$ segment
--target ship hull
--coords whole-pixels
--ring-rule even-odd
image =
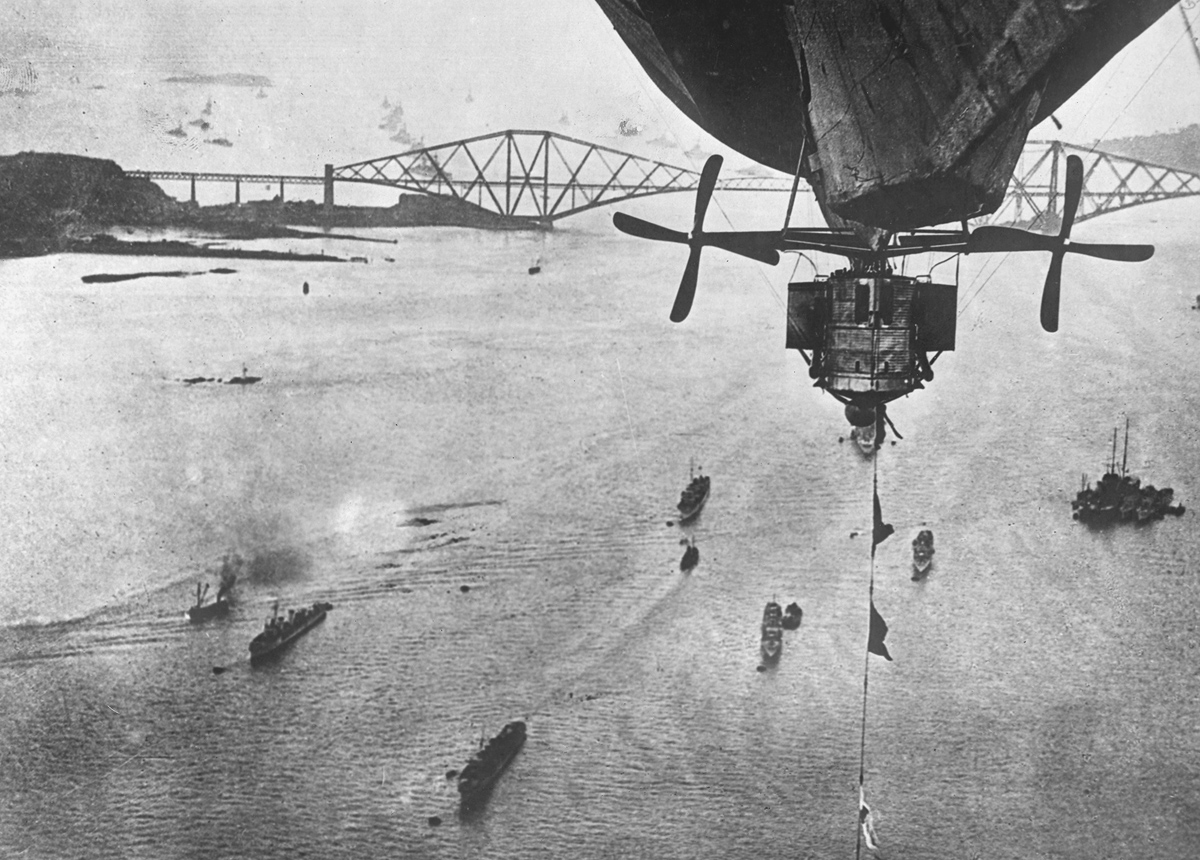
[[[685,509],[680,509],[679,524],[685,524],[693,520],[700,514],[704,507],[709,496],[709,489],[706,489],[702,497],[695,505]]]
[[[459,777],[458,788],[460,795],[460,810],[464,813],[475,812],[485,806],[497,782],[524,746],[526,736],[525,723],[518,721],[507,725],[504,732],[489,744],[489,749],[495,744],[499,743],[503,744],[500,754],[487,760],[486,764],[478,757],[472,760]]]
[[[510,753],[496,771],[487,776],[474,781],[466,787],[461,783],[459,787],[460,795],[460,808],[467,811],[478,810],[486,804],[496,784],[519,751],[519,747]]]
[[[191,622],[196,623],[227,615],[231,605],[228,601],[223,600],[219,600],[210,604],[199,606],[194,606],[187,610],[187,617]]]
[[[250,661],[252,665],[259,665],[267,662],[277,657],[283,652],[288,649],[293,642],[324,621],[327,613],[323,608],[307,619],[297,628],[269,645],[263,645],[256,648],[255,642],[250,643]]]
[[[868,458],[874,455],[876,448],[876,438],[875,425],[871,424],[863,427],[856,427],[852,428],[850,435],[861,453]]]
[[[764,665],[772,665],[778,662],[782,651],[783,626],[782,628],[783,613],[779,605],[773,601],[768,603],[764,613],[761,629],[760,651]]]

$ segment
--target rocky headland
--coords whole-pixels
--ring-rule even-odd
[[[537,227],[527,219],[505,217],[457,199],[405,194],[391,207],[335,206],[329,211],[312,201],[294,202],[265,201],[204,207],[172,198],[152,181],[129,176],[114,161],[70,154],[25,152],[0,158],[0,256],[30,256],[60,252],[179,256],[184,247],[192,249],[188,256],[282,256],[279,252],[240,251],[184,242],[126,242],[111,233],[119,229],[179,229],[221,239],[312,238],[327,236],[330,228],[448,226],[511,230]],[[296,230],[297,225],[319,227],[321,231]],[[320,259],[339,259],[320,255],[300,255]]]

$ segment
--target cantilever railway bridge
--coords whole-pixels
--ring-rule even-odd
[[[196,200],[196,182],[234,183],[235,202],[241,202],[241,183],[279,184],[278,199],[283,200],[286,185],[323,185],[325,206],[332,207],[336,182],[360,183],[388,187],[399,191],[458,198],[495,213],[545,225],[586,210],[634,198],[695,190],[701,173],[544,130],[507,130],[340,166],[326,164],[323,176],[131,170],[128,175],[154,179],[190,181],[192,201]],[[990,223],[1021,222],[1051,228],[1056,224],[1065,183],[1064,155],[1075,153],[1084,158],[1085,182],[1077,222],[1136,205],[1200,194],[1200,174],[1059,142],[1029,142],[1023,154],[999,212],[980,220]],[[724,191],[790,191],[793,179],[777,173],[771,176],[747,175],[722,178],[716,187]]]
[[[1141,161],[1059,141],[1029,141],[1023,151],[1004,202],[996,213],[984,219],[989,223],[1006,223],[1019,222],[1056,229],[1065,185],[1065,157],[1072,154],[1078,155],[1084,163],[1084,186],[1075,222],[1083,221],[1126,208],[1171,199],[1200,195],[1200,174],[1177,168]]]
[[[333,206],[335,182],[347,182],[389,187],[400,191],[450,197],[467,201],[494,213],[544,224],[593,208],[638,197],[695,190],[701,173],[548,131],[508,130],[340,166],[326,164],[324,176],[214,173],[190,173],[178,171],[127,171],[128,175],[152,179],[190,181],[193,202],[197,182],[222,182],[235,184],[235,202],[241,202],[241,183],[278,184],[281,201],[287,185],[324,185],[324,205]],[[792,178],[777,174],[770,176],[736,176],[720,179],[717,188],[728,191],[789,191]]]

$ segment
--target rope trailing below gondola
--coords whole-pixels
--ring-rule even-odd
[[[865,777],[865,736],[866,732],[870,655],[874,654],[892,660],[884,641],[888,630],[886,623],[876,609],[873,603],[876,547],[895,531],[893,526],[883,521],[878,492],[878,452],[873,459],[873,519],[869,590],[869,630],[864,664],[861,735],[860,742],[859,803],[856,843],[856,860],[861,860],[861,850],[864,843],[870,851],[878,850],[870,810],[865,801],[864,785]]]

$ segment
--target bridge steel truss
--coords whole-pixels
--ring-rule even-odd
[[[1084,165],[1083,189],[1075,221],[1083,221],[1126,208],[1171,199],[1200,195],[1200,174],[1176,168],[1151,163],[1059,141],[1029,141],[1023,150],[1004,201],[995,214],[979,220],[989,223],[1025,223],[1033,228],[1057,229],[1065,185],[1065,158],[1072,154],[1079,155]]]
[[[195,202],[197,181],[234,183],[236,201],[240,203],[242,182],[278,186],[278,200],[284,200],[284,184],[324,185],[325,204],[332,207],[335,181],[381,185],[408,192],[455,197],[496,213],[546,224],[586,210],[633,198],[696,190],[701,173],[544,130],[508,130],[341,166],[325,165],[324,176],[129,170],[127,176],[191,182],[191,199]],[[1200,174],[1057,141],[1029,141],[1021,155],[1003,203],[995,214],[977,219],[977,223],[1021,223],[1036,229],[1057,229],[1065,183],[1065,157],[1077,153],[1084,161],[1084,185],[1076,222],[1138,205],[1200,194]],[[792,178],[779,174],[772,176],[737,176],[718,180],[717,189],[734,191],[790,191]]]
[[[326,181],[320,176],[265,174],[241,174],[233,173],[133,170],[127,170],[124,175],[136,178],[190,182],[190,198],[193,203],[197,202],[196,189],[197,182],[212,182],[233,183],[235,187],[235,202],[241,203],[241,186],[243,182],[253,184],[262,183],[268,186],[278,186],[278,200],[283,201],[285,192],[285,184],[298,185],[321,185]]]
[[[549,223],[570,215],[623,200],[665,193],[695,191],[701,173],[548,131],[534,130],[508,130],[342,166],[326,168],[326,201],[332,201],[332,180],[389,186],[404,191],[450,196],[470,202],[498,214]],[[788,191],[792,186],[790,177],[744,176],[720,180],[716,187],[723,190]]]

